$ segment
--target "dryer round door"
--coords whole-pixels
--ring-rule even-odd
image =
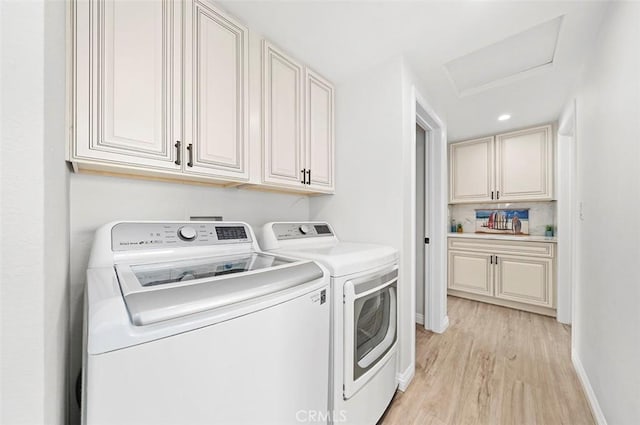
[[[349,281],[345,285],[345,376],[345,399],[353,396],[386,362],[396,344],[397,336],[397,265],[394,268],[377,274]]]

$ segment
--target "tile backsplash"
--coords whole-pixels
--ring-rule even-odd
[[[552,201],[548,202],[520,202],[502,203],[480,204],[459,204],[449,205],[449,223],[454,219],[456,223],[462,223],[464,232],[469,233],[475,232],[475,209],[502,209],[507,208],[514,209],[516,208],[529,209],[529,235],[544,235],[546,226],[551,223],[554,227],[554,233],[555,235],[556,217],[556,203]]]

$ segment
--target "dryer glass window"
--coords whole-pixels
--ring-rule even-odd
[[[378,345],[384,340],[389,328],[391,304],[389,289],[355,300],[355,309],[360,312],[356,318],[356,356],[357,362],[361,360]]]
[[[292,261],[268,255],[252,253],[240,256],[220,257],[196,260],[170,262],[168,263],[139,265],[132,266],[131,270],[142,286],[151,286],[181,282],[190,280],[201,279],[273,267],[289,263]]]

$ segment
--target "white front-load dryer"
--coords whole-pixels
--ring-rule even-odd
[[[331,295],[332,301],[330,396],[329,420],[337,424],[373,425],[380,419],[396,391],[398,302],[397,298],[398,276],[398,252],[393,248],[380,245],[344,242],[340,241],[329,224],[324,222],[274,222],[265,224],[259,236],[260,244],[263,249],[277,254],[315,261],[325,266],[331,275]]]

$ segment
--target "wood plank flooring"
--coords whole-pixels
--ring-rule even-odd
[[[591,425],[595,424],[570,358],[570,326],[560,324],[553,318],[450,296],[448,301],[449,329],[442,335],[426,331],[419,325],[416,330],[416,374],[406,393],[398,392],[380,423],[387,425],[449,425],[466,424],[489,425],[499,424],[518,425]]]

